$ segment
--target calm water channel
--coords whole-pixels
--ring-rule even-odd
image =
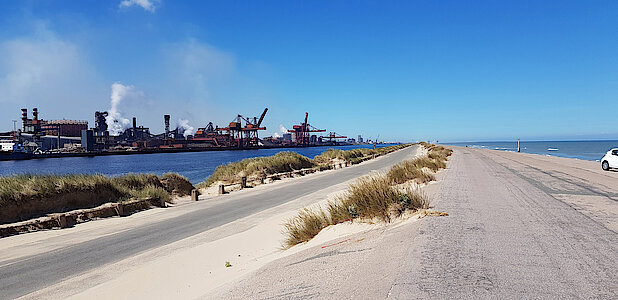
[[[115,176],[131,173],[152,173],[160,175],[167,172],[175,172],[187,177],[194,184],[205,180],[214,170],[219,165],[237,161],[247,158],[273,155],[281,151],[293,151],[311,158],[331,148],[346,150],[358,148],[372,148],[374,145],[351,145],[335,147],[329,146],[322,147],[270,149],[227,151],[215,151],[180,153],[168,153],[133,155],[102,156],[92,157],[76,157],[41,159],[18,161],[0,161],[0,176],[28,173],[33,174],[71,174],[75,173],[100,174]],[[376,145],[382,147],[388,145]]]

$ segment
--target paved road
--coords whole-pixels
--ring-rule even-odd
[[[615,299],[618,294],[618,234],[607,220],[617,216],[618,192],[618,174],[598,171],[598,165],[500,152],[457,148],[449,165],[434,203],[436,210],[449,212],[449,217],[430,217],[404,226],[357,235],[330,242],[323,248],[319,246],[273,262],[240,282],[222,289],[204,298],[248,299],[298,299],[302,298],[359,299],[461,299],[584,298]],[[576,206],[555,195],[567,195],[607,208],[606,214],[592,214],[585,205]]]
[[[190,211],[183,215],[137,228],[91,240],[67,247],[36,255],[11,261],[0,262],[0,299],[8,299],[18,297],[62,281],[63,279],[83,273],[94,268],[121,260],[150,249],[177,241],[295,199],[312,193],[323,188],[365,175],[374,170],[385,168],[401,161],[416,151],[417,145],[356,166],[313,177],[302,178],[265,191],[227,196],[229,201],[206,208],[200,208],[201,201],[181,208]]]

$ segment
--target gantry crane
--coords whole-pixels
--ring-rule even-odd
[[[216,146],[237,147],[241,148],[245,146],[257,146],[259,142],[258,131],[261,130],[266,130],[266,127],[260,127],[269,108],[265,108],[259,119],[257,117],[247,118],[239,114],[233,121],[229,123],[228,127],[223,128],[215,127],[210,123],[204,128],[198,128],[194,137],[193,140],[202,140],[210,142]],[[243,120],[245,124],[243,125]]]
[[[324,139],[328,139],[330,142],[337,141],[337,139],[347,139],[347,136],[342,136],[338,134],[335,132],[330,132],[326,137],[325,135]]]
[[[299,125],[294,125],[292,130],[287,131],[295,134],[296,140],[296,144],[304,146],[311,144],[311,133],[316,132],[326,132],[326,130],[318,129],[312,126],[308,122],[308,113],[307,111],[305,117],[304,122]]]
[[[263,120],[269,108],[265,108],[265,109],[259,119],[259,120],[254,116],[253,121],[249,120],[252,118],[246,118],[240,114],[230,123],[228,128],[222,128],[221,130],[229,132],[233,140],[237,142],[235,146],[241,148],[245,146],[257,146],[259,141],[258,132],[260,130],[266,130],[266,127],[260,127]],[[245,122],[245,126],[241,125],[243,120]]]

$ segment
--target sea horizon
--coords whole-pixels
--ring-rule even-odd
[[[579,159],[591,161],[600,161],[600,159],[608,150],[618,147],[618,139],[612,140],[520,140],[519,144],[521,152],[526,153]],[[496,150],[517,152],[517,140],[512,141],[487,141],[465,142],[441,142],[442,145],[447,145]]]

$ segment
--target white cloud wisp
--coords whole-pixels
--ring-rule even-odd
[[[156,7],[152,1],[148,0],[124,0],[120,2],[119,7],[120,8],[136,6],[142,7],[143,9],[152,13],[154,13],[156,9]]]

